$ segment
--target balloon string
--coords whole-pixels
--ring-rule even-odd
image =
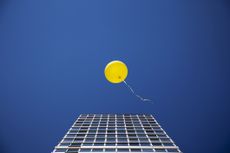
[[[152,100],[151,99],[147,99],[142,97],[134,92],[134,91],[130,85],[124,80],[125,81],[123,81],[125,85],[129,88],[133,95],[134,95],[142,101],[147,102],[151,102]]]

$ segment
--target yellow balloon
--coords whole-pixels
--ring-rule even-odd
[[[109,82],[114,83],[119,83],[123,82],[126,78],[128,74],[128,69],[125,63],[122,62],[117,60],[113,60],[115,61],[112,61],[106,65],[104,72],[106,78]]]

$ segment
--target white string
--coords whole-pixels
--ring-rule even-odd
[[[142,97],[134,92],[134,91],[130,85],[124,80],[125,81],[123,81],[125,85],[129,88],[132,93],[133,94],[137,97],[142,101],[147,102],[151,102],[152,100],[151,99],[147,99]]]

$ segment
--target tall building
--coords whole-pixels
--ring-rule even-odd
[[[179,149],[157,122],[152,115],[138,114],[140,115],[130,114],[81,114],[78,118],[61,141],[55,148],[53,152],[54,153],[66,152],[70,153],[85,152],[146,152],[159,152],[182,153]]]

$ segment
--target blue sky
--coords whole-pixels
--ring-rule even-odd
[[[0,4],[0,126],[0,153],[36,153],[51,152],[61,139],[80,113],[152,113],[168,134],[173,139],[183,152],[190,153],[196,152],[223,153],[230,151],[229,145],[230,127],[229,123],[230,79],[230,42],[230,4],[227,0],[213,1],[120,1],[63,1],[59,0],[51,1],[30,1],[2,0]],[[123,60],[129,68],[129,74],[126,81],[141,95],[155,100],[153,105],[138,101],[123,84],[111,84],[104,77],[104,66],[113,59]]]

